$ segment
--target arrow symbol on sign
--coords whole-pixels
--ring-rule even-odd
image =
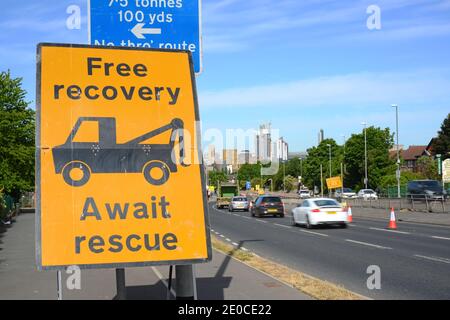
[[[161,34],[161,28],[144,28],[145,24],[146,23],[137,23],[131,30],[131,32],[139,39],[145,39],[144,33],[145,34]]]

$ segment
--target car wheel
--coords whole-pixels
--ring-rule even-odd
[[[283,218],[285,217],[284,213],[279,215],[282,219]]]
[[[169,179],[170,173],[169,169],[168,168],[163,162],[155,161],[151,161],[144,166],[143,171],[144,176],[147,182],[153,185],[158,185],[156,186],[163,185]],[[160,176],[155,178],[155,176],[151,173],[155,173],[153,172],[159,172]]]
[[[91,171],[89,167],[85,164],[79,161],[73,161],[65,165],[62,171],[62,175],[65,182],[69,185],[75,187],[80,187],[86,184],[90,177]]]
[[[306,216],[306,227],[307,229],[311,229],[312,228],[312,224],[311,226],[309,218],[310,217]]]

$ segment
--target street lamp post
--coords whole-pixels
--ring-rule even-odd
[[[364,135],[365,153],[365,177],[364,181],[365,189],[369,188],[368,187],[368,180],[367,163],[367,136],[366,129],[367,123],[365,122],[360,123],[364,126]]]
[[[329,149],[329,176],[331,179],[332,173],[331,157],[331,146],[332,145],[328,144],[327,145]]]
[[[393,104],[392,107],[394,107],[396,110],[396,141],[397,161],[397,173],[396,171],[397,184],[398,198],[401,198],[400,179],[400,167],[399,148],[399,130],[398,109],[398,105]]]

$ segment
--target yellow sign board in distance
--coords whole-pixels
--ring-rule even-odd
[[[333,189],[342,188],[342,182],[341,177],[338,176],[336,177],[327,178],[326,181],[328,189]]]
[[[40,269],[53,269],[73,265],[84,267],[117,267],[165,264],[180,264],[204,262],[211,260],[206,188],[201,160],[200,138],[198,127],[199,115],[191,55],[186,51],[176,51],[52,44],[39,44],[38,49],[37,113],[38,117],[37,140],[37,262]]]

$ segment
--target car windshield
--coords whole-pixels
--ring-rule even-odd
[[[364,193],[367,194],[372,194],[375,192],[372,190],[365,190]]]
[[[246,202],[247,200],[247,198],[243,197],[237,197],[232,199],[234,200],[232,201],[243,202],[241,201]]]
[[[440,187],[440,183],[437,181],[423,181],[419,183],[424,187],[431,188],[438,188]]]
[[[300,191],[300,193],[305,194],[309,194],[309,191]]]
[[[339,203],[334,200],[328,199],[324,199],[326,200],[315,200],[314,203],[316,206],[321,207],[340,207]]]
[[[281,203],[281,198],[277,197],[264,197],[262,200],[262,202],[267,203]]]
[[[348,188],[344,188],[343,191],[344,192],[350,193],[353,192],[352,189]]]

